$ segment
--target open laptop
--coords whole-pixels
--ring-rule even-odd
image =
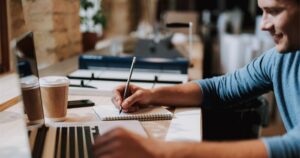
[[[44,119],[39,123],[33,125],[29,123],[25,116],[25,120],[27,124],[28,136],[28,140],[32,155],[32,157],[93,157],[92,146],[96,137],[116,127],[122,127],[146,137],[147,135],[141,125],[138,121],[106,121],[71,123],[64,122],[60,123],[50,124],[45,124]],[[26,33],[18,39],[17,38],[14,51],[17,59],[17,66],[19,74],[20,80],[24,77],[33,76],[39,77],[33,37],[33,33],[31,32]],[[42,102],[42,98],[39,98],[41,102]]]

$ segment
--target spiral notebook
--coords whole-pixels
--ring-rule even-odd
[[[100,105],[92,107],[100,119],[104,121],[119,120],[138,120],[142,121],[161,120],[171,120],[173,116],[173,114],[163,107],[159,106],[150,106],[146,108],[142,108],[135,112],[131,113],[127,113],[121,112],[123,113],[119,114],[119,110],[112,105]]]

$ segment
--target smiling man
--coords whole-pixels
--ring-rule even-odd
[[[233,73],[222,76],[209,79],[196,81],[180,85],[169,87],[150,89],[143,89],[133,85],[129,86],[132,93],[133,94],[124,100],[120,99],[124,90],[124,84],[116,89],[114,98],[118,105],[122,106],[125,111],[135,110],[135,104],[146,105],[152,104],[156,105],[195,106],[209,106],[211,107],[223,105],[240,100],[247,99],[258,96],[269,91],[274,91],[279,110],[285,126],[287,133],[281,136],[278,136],[253,140],[230,142],[203,142],[199,143],[181,142],[165,142],[153,139],[146,139],[127,131],[123,129],[115,129],[98,138],[95,142],[94,149],[94,153],[96,157],[170,157],[228,157],[232,158],[239,157],[275,157],[281,158],[290,157],[300,157],[300,0],[258,0],[258,5],[263,11],[262,30],[267,31],[271,34],[276,44],[276,47],[266,52],[261,56],[254,60],[243,68],[238,70]]]

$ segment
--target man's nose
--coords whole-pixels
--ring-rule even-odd
[[[260,27],[260,29],[264,31],[268,31],[272,28],[273,24],[270,20],[271,19],[269,19],[264,16],[263,15],[262,21]]]

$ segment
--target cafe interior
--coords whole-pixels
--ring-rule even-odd
[[[25,106],[26,102],[20,81],[29,74],[36,74],[40,79],[47,76],[62,76],[70,81],[67,101],[87,99],[95,103],[94,107],[74,108],[67,109],[66,119],[59,123],[85,123],[99,120],[93,109],[100,104],[110,104],[113,90],[117,85],[127,83],[129,72],[134,75],[130,84],[136,84],[146,88],[153,88],[158,82],[162,86],[176,84],[205,79],[230,73],[244,66],[267,50],[275,46],[270,36],[259,29],[262,13],[258,7],[256,0],[213,0],[209,1],[189,0],[0,0],[0,7],[0,118],[0,157],[19,157],[24,154],[35,157],[39,154],[48,155],[44,153],[40,153],[31,142],[29,126],[31,120],[30,116],[24,116],[24,112],[30,115]],[[217,110],[203,109],[195,116],[199,125],[196,134],[186,138],[195,141],[211,140],[216,141],[250,139],[284,134],[286,132],[277,109],[276,101],[272,91],[250,101],[235,104],[245,104],[242,109],[237,109],[232,106]],[[177,108],[168,109],[173,115],[173,119],[138,121],[148,137],[163,140],[179,138],[180,134],[176,135],[176,128],[172,128]],[[29,33],[34,40],[32,44],[26,41],[19,45],[19,42]],[[133,57],[137,57],[133,72],[129,71]],[[164,78],[159,75],[154,75],[153,80],[146,79],[153,74],[168,74]],[[43,88],[40,82],[41,92],[44,93]]]

